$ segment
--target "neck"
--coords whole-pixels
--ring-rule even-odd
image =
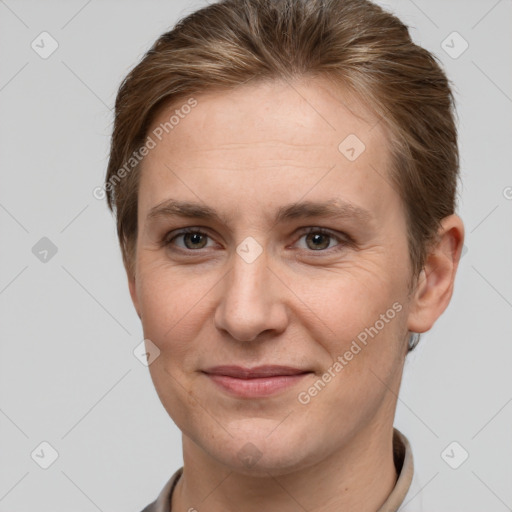
[[[319,463],[278,476],[254,476],[238,473],[213,459],[189,438],[183,435],[184,470],[173,494],[172,511],[178,512],[207,510],[211,512],[229,512],[241,510],[245,512],[295,512],[302,509],[311,512],[338,512],[343,511],[374,512],[380,508],[395,486],[397,475],[394,464],[392,443],[393,433],[392,425],[386,427],[371,425],[355,434],[344,446]]]

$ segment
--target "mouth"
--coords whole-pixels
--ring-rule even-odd
[[[262,397],[272,395],[289,388],[299,383],[304,377],[313,373],[308,370],[285,366],[268,365],[251,368],[247,368],[238,366],[216,366],[203,371],[208,378],[221,389],[231,395],[242,397],[251,398]]]

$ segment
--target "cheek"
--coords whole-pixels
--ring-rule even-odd
[[[302,389],[301,404],[307,402],[312,410],[321,417],[336,417],[336,422],[327,425],[334,440],[338,436],[337,429],[351,428],[351,424],[368,422],[386,399],[393,395],[388,390],[394,388],[403,363],[402,358],[404,329],[406,325],[406,311],[405,296],[401,296],[399,290],[387,286],[369,288],[365,286],[345,285],[341,281],[329,289],[329,300],[317,301],[314,308],[321,312],[319,316],[325,323],[322,333],[317,339],[322,345],[329,357],[324,360],[323,372],[310,388]]]
[[[201,349],[198,344],[200,330],[204,324],[205,305],[207,304],[205,295],[209,287],[203,287],[200,279],[176,279],[177,273],[171,273],[167,270],[155,268],[145,272],[139,283],[139,289],[144,337],[150,339],[160,350],[159,355],[149,367],[150,374],[156,391],[164,407],[182,431],[188,434],[189,426],[187,418],[191,414],[200,414],[201,410],[195,397],[193,376],[195,361],[194,357]]]
[[[391,273],[382,266],[372,263],[366,262],[342,269],[337,269],[335,273],[327,271],[321,279],[313,280],[301,277],[293,286],[294,290],[301,299],[316,315],[316,320],[321,322],[327,334],[326,339],[332,340],[335,345],[341,340],[350,340],[376,323],[379,331],[389,331],[390,324],[398,324],[397,320],[402,321],[403,313],[407,296],[407,288],[402,282],[402,277]]]
[[[323,382],[328,381],[324,388],[321,383],[313,389],[306,390],[305,400],[317,401],[315,406],[340,416],[340,422],[347,411],[356,411],[363,416],[370,415],[376,410],[395,380],[402,364],[403,344],[406,326],[407,297],[406,288],[393,276],[370,270],[370,265],[355,271],[326,279],[322,288],[324,293],[310,293],[304,298],[319,315],[307,328],[314,332],[315,324],[322,324],[321,332],[315,334],[315,339],[322,345],[327,357],[323,359]],[[316,392],[320,398],[314,398]]]
[[[173,365],[180,360],[182,367],[187,354],[193,352],[195,340],[199,339],[198,334],[213,313],[209,312],[209,304],[211,299],[208,295],[215,283],[215,280],[193,275],[189,272],[185,273],[160,266],[146,269],[140,277],[138,283],[138,293],[140,306],[142,314],[142,321],[145,337],[150,339],[158,347],[165,358],[173,361]]]

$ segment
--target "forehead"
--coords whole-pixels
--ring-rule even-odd
[[[274,80],[245,84],[229,90],[211,91],[196,95],[197,107],[187,108],[189,97],[161,108],[153,120],[151,131],[163,126],[162,138],[176,153],[184,141],[202,150],[220,148],[236,149],[235,144],[253,143],[251,149],[257,150],[256,143],[295,144],[294,150],[309,153],[312,146],[319,145],[332,147],[338,152],[338,145],[348,134],[354,134],[370,146],[385,137],[377,118],[357,96],[325,79],[304,79],[292,81]],[[173,126],[165,130],[171,118]]]
[[[382,126],[364,103],[326,80],[313,79],[293,82],[277,81],[246,84],[227,91],[213,91],[193,96],[197,106],[188,109],[189,97],[160,109],[148,133],[151,137],[158,129],[161,138],[142,162],[140,209],[148,209],[170,195],[170,191],[179,188],[191,199],[195,199],[193,192],[200,189],[204,198],[210,191],[216,199],[214,188],[217,181],[222,182],[223,191],[255,196],[264,182],[267,188],[289,190],[295,186],[295,195],[304,187],[328,173],[328,178],[323,180],[322,187],[314,187],[317,193],[328,190],[330,186],[344,185],[347,190],[372,193],[372,187],[381,186],[389,165],[389,146]],[[206,181],[210,185],[206,188],[200,186]]]

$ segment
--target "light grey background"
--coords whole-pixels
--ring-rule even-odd
[[[0,0],[0,221],[1,225],[0,278],[1,341],[0,374],[0,512],[138,511],[154,499],[171,474],[182,464],[180,433],[161,406],[147,370],[131,353],[142,339],[142,329],[130,301],[113,222],[104,202],[94,198],[91,191],[102,182],[106,167],[115,95],[122,78],[164,30],[205,2],[83,0],[53,1]],[[412,445],[426,510],[449,512],[499,512],[512,509],[512,343],[512,174],[510,170],[512,139],[512,40],[510,0],[449,1],[406,0],[382,2],[409,24],[415,40],[440,57],[455,87],[459,112],[463,183],[459,211],[467,227],[466,252],[462,260],[451,305],[407,361],[395,423]],[[30,46],[43,30],[49,32],[60,46],[48,59],[41,58]],[[440,454],[454,440],[470,455],[458,469],[452,469]],[[42,263],[31,250],[42,237],[48,237],[59,251]],[[455,53],[463,43],[454,30],[470,45],[462,55],[452,59],[440,45],[445,39]],[[60,455],[47,470],[36,464],[51,454],[42,441],[47,441]],[[462,452],[458,445],[453,453],[457,459]]]

